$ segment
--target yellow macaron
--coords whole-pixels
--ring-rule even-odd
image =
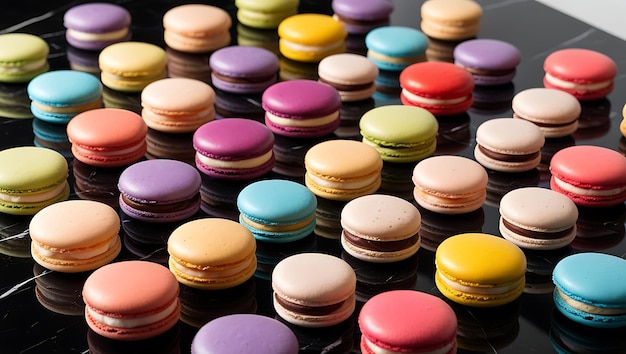
[[[309,13],[304,13],[291,16],[282,21],[278,27],[279,43],[279,49],[282,55],[294,61],[307,62],[318,62],[325,57],[333,54],[344,53],[346,46],[347,31],[345,26],[328,15]]]
[[[166,69],[167,57],[164,49],[151,43],[143,42],[127,41],[129,42],[121,42],[108,46],[101,51],[99,57],[99,66],[101,70],[101,80],[104,86],[117,91],[130,92],[140,92],[146,86],[152,82],[166,77]]]

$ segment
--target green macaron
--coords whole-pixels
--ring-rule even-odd
[[[47,59],[49,51],[49,47],[46,41],[37,36],[25,33],[9,33],[0,35],[0,82],[19,83],[27,82],[36,76],[49,70],[49,63]]]
[[[432,155],[436,148],[436,137],[439,125],[435,116],[428,111],[418,107],[402,105],[386,105],[369,110],[362,116],[359,125],[363,142],[375,148],[380,154],[384,161],[403,163],[416,162]]]

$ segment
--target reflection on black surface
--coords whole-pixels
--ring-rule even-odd
[[[237,44],[240,45],[256,46],[269,50],[277,55],[280,55],[279,46],[279,37],[277,31],[273,30],[269,30],[257,29],[240,24],[237,24]]]
[[[342,354],[351,353],[354,346],[358,347],[358,343],[354,342],[355,328],[355,321],[352,317],[334,326],[322,328],[311,328],[299,327],[285,321],[281,318],[277,316],[275,318],[285,324],[293,331],[297,338],[300,346],[300,353],[305,354],[316,354],[320,353],[335,354]]]
[[[93,74],[99,77],[101,71],[99,67],[98,59],[99,55],[99,51],[90,51],[79,49],[68,45],[66,53],[67,59],[69,63],[70,69],[89,73]]]
[[[579,215],[576,225],[576,236],[571,245],[575,249],[583,251],[599,251],[606,250],[620,244],[624,238],[625,233],[626,209],[626,205],[622,204],[612,207],[600,208],[578,207]]]
[[[338,137],[344,139],[354,139],[361,140],[359,122],[362,115],[371,109],[375,108],[375,101],[372,97],[367,99],[358,101],[343,102],[340,111],[340,126],[335,130],[334,134]]]
[[[295,241],[283,243],[269,242],[258,240],[256,242],[257,247],[255,252],[257,259],[257,269],[254,275],[259,278],[266,279],[271,279],[271,274],[276,264],[285,258],[300,253],[315,252],[317,244],[317,239],[313,233],[303,238]]]
[[[126,249],[138,258],[144,260],[151,261],[165,265],[167,264],[169,256],[167,249],[167,242],[172,232],[186,220],[174,223],[151,223],[134,219],[121,212],[121,224],[123,232],[123,243]]]
[[[259,94],[249,95],[251,94],[242,95],[226,92],[215,88],[215,101],[216,119],[232,117],[241,118],[246,118],[262,122],[264,122],[264,116],[265,112],[261,106],[261,95]]]
[[[37,118],[32,118],[32,125],[34,138],[33,145],[35,146],[48,148],[56,151],[67,158],[72,158],[73,156],[71,152],[71,144],[68,138],[66,131],[67,124],[58,124],[47,122]]]
[[[75,273],[63,273],[50,271],[36,263],[33,268],[33,275],[35,279],[35,295],[40,304],[48,310],[64,315],[77,316],[83,316],[85,304],[82,299],[82,288],[85,281],[89,275],[89,272]]]
[[[515,86],[512,82],[501,85],[493,86],[475,86],[473,93],[473,104],[467,111],[483,115],[500,115],[510,110],[512,105],[512,100],[515,93]]]
[[[451,236],[463,233],[482,232],[483,225],[485,220],[485,215],[483,207],[469,213],[447,215],[436,213],[426,209],[415,203],[421,215],[422,221],[420,230],[421,244],[421,248],[434,253],[441,242]]]
[[[325,140],[322,138],[309,138],[305,139],[275,135],[275,140],[273,149],[275,160],[273,171],[278,174],[289,178],[304,184],[305,167],[304,162],[305,155],[309,148],[320,142]]]
[[[466,113],[446,117],[442,119],[438,119],[439,126],[437,136],[437,144],[435,154],[441,155],[446,154],[456,154],[467,148],[470,144],[471,133],[470,128],[470,116]]]
[[[381,173],[381,185],[377,193],[396,196],[409,201],[413,200],[413,191],[415,187],[414,183],[412,181],[413,170],[415,166],[415,163],[396,163],[383,161],[383,167]]]
[[[426,56],[429,61],[437,61],[453,63],[454,59],[453,53],[456,46],[463,41],[449,41],[432,38],[428,37],[428,46],[426,50]]]
[[[209,60],[210,54],[204,53],[185,53],[166,47],[168,77],[177,78],[186,78],[195,79],[207,83],[211,83],[211,70],[209,66]]]
[[[578,128],[572,135],[577,141],[595,139],[605,136],[611,129],[612,124],[610,115],[611,113],[611,101],[605,98],[600,100],[590,101],[581,101],[581,113],[578,120],[579,124]]]
[[[141,115],[141,98],[139,93],[128,93],[124,92],[116,91],[104,86],[103,89],[103,101],[104,107],[109,108],[113,108],[126,109]]]
[[[522,249],[526,256],[527,262],[527,269],[525,275],[525,286],[524,293],[533,294],[548,294],[552,293],[554,286],[552,279],[552,272],[557,263],[563,258],[571,254],[574,250],[569,246],[557,249],[541,251],[542,250],[536,250]]]
[[[146,159],[172,159],[182,161],[195,166],[195,152],[192,141],[193,133],[167,133],[148,128],[146,139],[147,146]]]
[[[317,207],[315,212],[316,222],[315,230],[314,231],[316,235],[332,240],[334,240],[338,243],[342,231],[342,227],[340,221],[341,215],[341,211],[347,202],[345,201],[337,201],[324,198],[317,196]]]
[[[567,318],[557,310],[552,310],[551,325],[549,332],[550,341],[555,351],[559,353],[570,353],[574,354],[593,353],[626,353],[626,336],[624,336],[623,328],[595,328],[577,323]]]
[[[549,189],[549,182],[551,175],[549,168],[550,166],[550,162],[554,154],[560,150],[567,147],[573,146],[577,143],[571,134],[567,136],[558,138],[546,138],[543,146],[540,151],[541,153],[541,159],[540,163],[537,168],[540,174],[540,183],[544,185]]]
[[[525,172],[511,173],[501,172],[487,169],[488,176],[487,191],[487,197],[485,204],[498,208],[502,197],[511,190],[524,187],[537,187],[540,180],[539,170],[536,168]]]
[[[135,341],[118,341],[101,336],[97,334],[92,330],[88,328],[87,335],[87,341],[90,354],[132,354],[141,353],[164,354],[174,354],[185,353],[180,349],[181,335],[181,326],[177,325],[171,329],[155,337],[143,340]]]
[[[30,100],[27,93],[27,84],[18,84],[0,83],[0,116],[15,119],[21,119],[32,118],[33,116],[30,109]]]
[[[30,221],[33,217],[30,215],[12,215],[0,213],[0,253],[11,257],[26,258],[31,258],[30,248],[31,240],[28,230]]]
[[[282,81],[302,79],[318,80],[317,63],[299,62],[281,56],[279,59],[280,68],[279,71],[279,80]]]
[[[71,163],[72,173],[74,177],[74,183],[73,187],[76,194],[80,199],[98,201],[114,207],[118,206],[120,193],[117,184],[119,176],[123,171],[125,167],[115,168],[106,168],[91,166],[74,159]]]

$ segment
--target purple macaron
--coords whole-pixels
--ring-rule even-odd
[[[210,56],[209,65],[212,71],[211,78],[215,88],[228,92],[242,94],[263,92],[268,87],[277,81],[279,68],[279,60],[275,53],[263,48],[252,46],[229,46],[217,50]]]
[[[505,41],[493,39],[473,39],[462,42],[455,47],[453,54],[455,64],[464,68],[473,75],[475,84],[487,86],[492,85],[500,85],[510,82],[514,77],[516,73],[516,68],[521,60],[521,54],[517,47]]]
[[[363,35],[367,33],[372,29],[384,26],[389,25],[390,21],[390,16],[394,8],[392,3],[388,0],[333,0],[331,5],[334,12],[333,17],[337,20],[344,24],[349,34]]]
[[[303,79],[278,82],[266,89],[262,96],[262,106],[265,111],[265,123],[270,130],[279,135],[300,138],[322,137],[331,133],[340,125],[340,117],[341,99],[337,90],[329,85],[318,81]]]
[[[219,317],[203,325],[194,336],[191,346],[191,354],[226,353],[285,354],[297,354],[299,350],[299,344],[296,336],[289,327],[275,319],[266,316],[254,314],[233,314]]]
[[[63,19],[66,30],[66,39],[69,44],[77,48],[88,50],[100,50],[109,45],[115,43],[130,40],[131,36],[130,26],[131,24],[131,15],[125,8],[115,4],[94,2],[78,5],[71,8],[65,13]]]
[[[190,217],[200,210],[200,199],[201,176],[197,169],[187,163],[178,160],[160,159],[148,160],[135,163],[126,168],[121,174],[118,181],[118,188],[120,192],[119,205],[123,213],[134,219],[148,222],[157,223],[180,221]]]

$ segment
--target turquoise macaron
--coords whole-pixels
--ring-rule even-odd
[[[103,87],[98,77],[85,72],[74,70],[56,70],[44,73],[37,76],[29,82],[27,89],[28,95],[31,101],[31,111],[34,117],[51,123],[64,124],[79,113],[92,109],[101,108],[103,104],[102,97]]]
[[[555,285],[554,300],[556,309],[568,318],[578,323],[592,327],[603,328],[614,328],[626,326],[626,259],[604,253],[584,252],[568,256],[560,260],[553,270],[552,279]]]
[[[279,243],[291,242],[305,238],[313,232],[315,225],[315,212],[317,205],[317,200],[314,194],[307,188],[301,184],[289,180],[275,179],[270,179],[253,182],[241,190],[237,198],[237,205],[239,212],[239,222],[251,231],[256,239],[260,241]]]
[[[393,71],[400,71],[411,64],[419,62],[426,61],[426,50],[428,47],[428,37],[419,30],[410,27],[398,26],[383,26],[372,30],[365,36],[365,43],[367,50],[367,57],[374,62],[379,69]]]

